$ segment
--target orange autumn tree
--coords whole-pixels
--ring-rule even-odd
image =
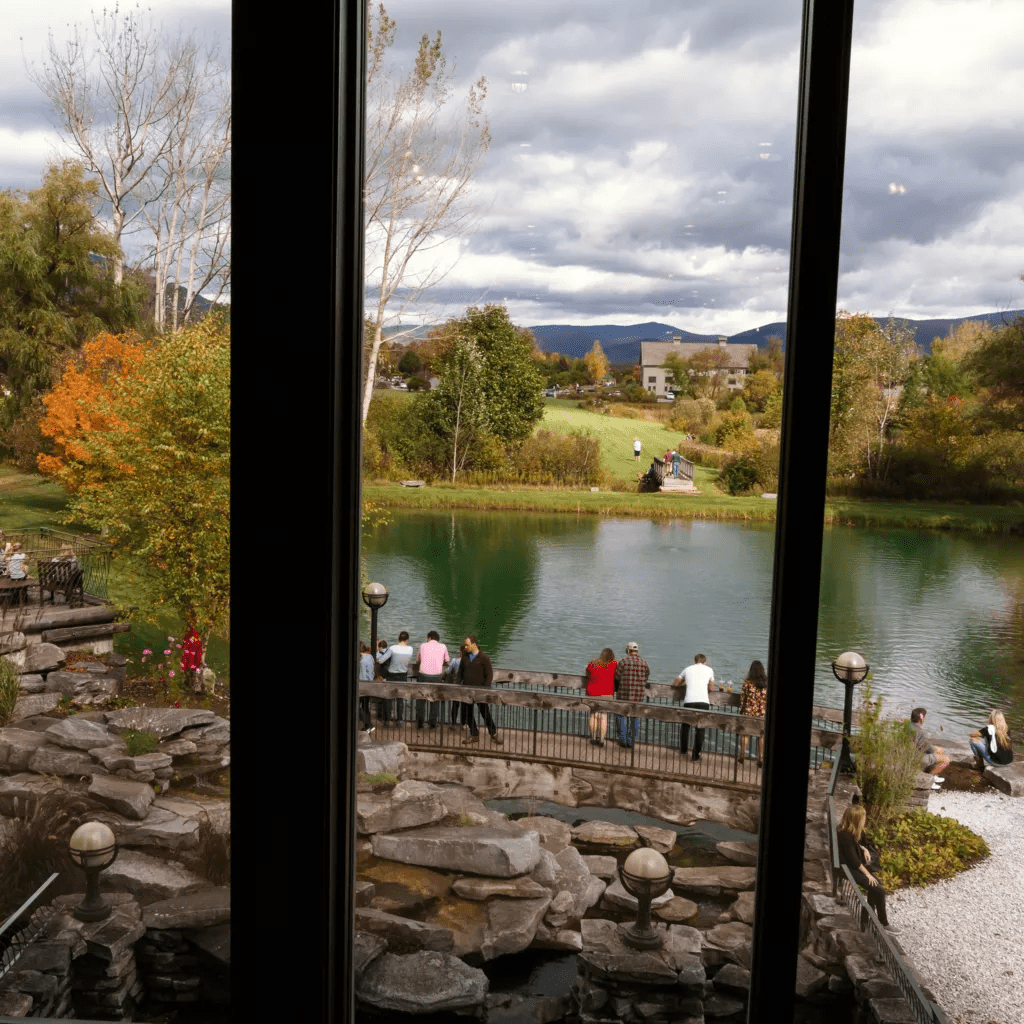
[[[39,422],[40,433],[53,440],[54,453],[37,455],[39,471],[57,481],[69,494],[75,494],[88,481],[107,476],[112,472],[130,472],[130,467],[113,464],[109,466],[99,465],[82,441],[90,434],[114,430],[128,432],[134,429],[109,408],[108,384],[112,379],[131,377],[138,369],[146,356],[146,346],[140,336],[131,331],[122,335],[100,334],[84,344],[78,358],[68,364],[59,383],[43,400],[46,412]]]

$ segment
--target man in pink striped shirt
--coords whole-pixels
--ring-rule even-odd
[[[444,666],[448,664],[450,659],[447,647],[439,642],[440,638],[437,631],[432,630],[427,633],[427,641],[420,645],[418,658],[419,662],[417,680],[423,682],[441,682]],[[426,717],[431,730],[437,726],[440,702],[420,699],[416,703],[417,728],[423,729]],[[429,703],[429,717],[426,712]]]

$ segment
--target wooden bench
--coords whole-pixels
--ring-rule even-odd
[[[65,603],[71,607],[84,604],[83,570],[77,563],[66,560],[49,561],[37,560],[37,566],[40,607],[43,603],[44,592],[49,590],[51,603],[55,603],[55,594],[58,590],[64,595]]]
[[[27,593],[29,586],[35,582],[28,578],[17,580],[4,576],[0,578],[0,604],[13,604],[16,597],[19,605],[27,604]]]

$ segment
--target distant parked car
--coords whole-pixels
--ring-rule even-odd
[[[557,392],[557,388],[547,388],[544,393],[545,397],[552,398],[556,397]]]

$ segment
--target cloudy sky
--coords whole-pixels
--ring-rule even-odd
[[[476,185],[483,217],[435,297],[447,313],[468,302],[506,300],[514,319],[522,324],[664,322],[699,333],[732,333],[785,318],[801,6],[798,0],[656,0],[627,4],[612,0],[533,0],[491,5],[471,0],[391,0],[387,8],[398,24],[394,56],[407,62],[420,35],[440,29],[462,85],[484,74],[493,143]],[[948,317],[1024,307],[1024,70],[1018,46],[1024,34],[1024,5],[1014,0],[858,0],[855,9],[839,306],[850,310],[915,318]]]
[[[785,318],[800,24],[800,0],[641,0],[522,0],[492,5],[470,0],[391,0],[387,7],[399,26],[391,61],[408,64],[420,35],[441,30],[455,76],[455,97],[481,75],[488,79],[487,110],[493,142],[474,184],[479,224],[433,252],[450,272],[417,311],[431,317],[455,314],[471,302],[506,301],[517,323],[536,324],[662,321],[698,333],[733,333]],[[1019,55],[1024,13],[1020,0],[857,0],[855,17],[839,307],[879,315],[945,318],[1024,306],[1024,99],[1024,68]],[[0,50],[0,187],[33,188],[59,145],[47,103],[24,69],[23,58],[40,60],[49,28],[59,38],[87,19],[96,0],[48,0],[46,4],[7,3]],[[155,21],[231,41],[229,0],[147,0]]]
[[[0,42],[0,189],[28,190],[39,187],[45,169],[53,160],[78,154],[65,147],[55,127],[55,116],[46,97],[32,79],[33,64],[37,73],[45,58],[49,33],[60,48],[71,39],[76,24],[85,40],[93,39],[93,10],[101,20],[105,0],[49,0],[34,4],[24,0],[12,0],[3,5],[4,26]],[[150,19],[153,30],[171,35],[195,33],[197,39],[205,43],[217,42],[225,59],[230,56],[231,0],[147,0],[139,5],[139,12]],[[139,258],[147,240],[140,231],[121,239],[129,259]],[[135,2],[123,2],[120,11],[137,10]],[[106,6],[113,10],[115,0],[108,0]]]

